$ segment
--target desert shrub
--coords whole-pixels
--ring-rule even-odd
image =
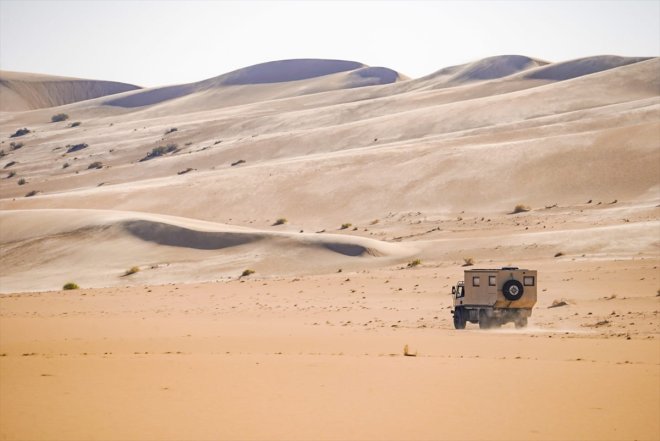
[[[345,223],[341,225],[340,229],[342,230],[350,228],[353,225],[350,223]]]
[[[565,254],[562,252],[557,252],[554,256],[555,258],[563,256]]]
[[[16,164],[16,161],[11,161],[7,163],[3,168],[5,169],[10,167]]]
[[[30,130],[26,128],[21,128],[23,129],[18,129],[14,134],[10,135],[11,138],[23,136],[31,132]]]
[[[69,117],[67,114],[63,113],[58,113],[60,114],[53,115],[51,118],[51,122],[56,123],[54,122],[59,122],[67,120]]]
[[[20,142],[11,142],[10,145],[10,150],[17,150],[23,147],[24,145],[24,143]]]
[[[237,161],[236,161],[231,164],[232,167],[238,165],[245,163],[246,161],[242,159],[241,159]]]
[[[255,270],[249,269],[247,269],[242,272],[241,277],[246,277],[250,275],[255,273]]]
[[[409,348],[408,344],[405,344],[404,347],[403,352],[404,356],[408,356],[413,357],[417,356],[417,352],[411,352],[409,349]]]
[[[20,178],[17,183],[19,184],[17,185],[23,185],[27,183],[26,179],[24,178]]]
[[[8,174],[7,179],[9,179],[15,176],[16,174],[16,172],[14,171],[12,171]]]
[[[143,158],[139,161],[142,162],[148,160],[174,152],[178,151],[178,145],[172,143],[165,146],[159,146],[154,148]]]
[[[80,126],[82,123],[78,121],[74,122],[73,122],[68,126],[72,128]]]
[[[276,220],[273,225],[274,226],[286,224],[288,222],[286,218],[280,218]]]
[[[421,259],[415,259],[411,261],[407,264],[408,269],[409,268],[416,267],[422,263]]]
[[[70,168],[70,164],[67,162],[65,162],[62,167],[64,169],[68,168],[69,166]]]
[[[136,273],[140,271],[140,268],[136,266],[134,266],[129,269],[125,271],[124,276],[128,276]]]
[[[189,167],[185,169],[178,172],[177,173],[178,175],[182,175],[187,173],[193,170],[194,169]]]
[[[165,135],[178,131],[179,130],[175,127],[174,127],[172,128],[171,128],[165,131]]]
[[[88,169],[99,169],[103,168],[103,163],[99,161],[95,161],[90,164],[89,163]]]
[[[30,197],[34,196],[39,193],[38,192],[37,190],[33,190],[29,192],[24,196],[26,197]]]
[[[64,284],[62,289],[65,290],[72,290],[79,289],[79,287],[76,283],[72,282],[67,282],[69,283]]]
[[[512,212],[512,214],[520,213],[523,212],[527,212],[531,210],[532,209],[528,206],[521,204],[517,204]]]
[[[70,153],[78,151],[86,148],[90,146],[89,145],[85,143],[82,143],[73,145],[68,145],[66,146],[67,150],[67,153]]]
[[[461,266],[470,266],[474,265],[475,262],[473,258],[471,257],[470,257],[462,259],[464,260],[464,264]]]

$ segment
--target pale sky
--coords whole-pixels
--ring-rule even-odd
[[[519,54],[554,61],[562,61],[591,55],[660,56],[660,0],[636,1],[396,1],[119,1],[0,0],[0,69],[126,82],[143,86],[155,86],[198,81],[261,62],[295,58],[322,58],[358,61],[373,66],[385,66],[414,78],[428,74],[445,67],[496,55]]]

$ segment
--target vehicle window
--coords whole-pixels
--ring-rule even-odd
[[[496,286],[496,276],[489,276],[489,286]]]
[[[534,286],[535,282],[534,277],[532,276],[525,276],[523,281],[525,286]]]
[[[473,276],[473,286],[477,287],[480,286],[480,277],[478,276]]]
[[[464,295],[464,286],[459,286],[457,293],[457,297],[463,297]]]

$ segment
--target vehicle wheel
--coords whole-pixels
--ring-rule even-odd
[[[515,327],[518,328],[522,328],[526,327],[528,322],[527,317],[522,317],[515,320]]]
[[[522,285],[519,281],[515,280],[510,280],[505,282],[502,289],[505,298],[510,301],[514,301],[518,300],[522,297],[524,290]]]
[[[485,311],[481,310],[480,312],[479,310],[479,325],[480,329],[488,329],[492,327],[492,322],[485,312]]]
[[[466,325],[466,318],[464,315],[462,308],[457,308],[454,312],[454,325],[455,329],[465,329]]]

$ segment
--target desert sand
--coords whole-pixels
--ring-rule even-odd
[[[392,69],[339,60],[288,60],[261,64],[190,84],[116,90],[107,82],[2,72],[16,88],[0,91],[0,367],[0,440],[238,439],[411,440],[660,440],[660,59],[601,56],[558,62],[513,55],[487,58],[413,80]],[[451,287],[462,278],[467,260],[479,267],[517,266],[539,270],[539,299],[527,328],[453,329]],[[75,282],[81,289],[61,291],[66,282]],[[50,122],[58,112],[70,116],[66,121]]]

